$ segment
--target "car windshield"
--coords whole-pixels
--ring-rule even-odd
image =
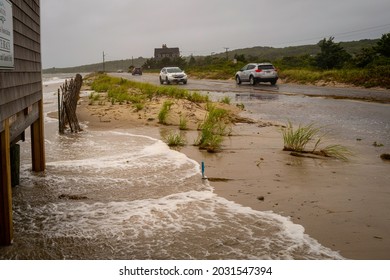
[[[260,65],[259,64],[258,69],[265,70],[273,70],[274,68],[274,66],[272,65]]]
[[[178,73],[183,71],[179,68],[177,67],[176,67],[172,68],[167,68],[167,72],[170,73]]]

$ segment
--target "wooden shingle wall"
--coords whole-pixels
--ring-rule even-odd
[[[4,130],[4,121],[10,118],[10,124],[11,142],[15,138],[29,126],[39,118],[39,107],[37,102],[42,100],[41,52],[40,25],[40,0],[12,0],[13,7],[14,51],[14,69],[8,70],[0,70],[0,132]]]
[[[13,236],[11,175],[16,170],[11,170],[11,163],[15,158],[11,159],[10,153],[11,147],[15,147],[15,143],[24,138],[24,131],[30,126],[31,132],[32,170],[39,172],[45,170],[44,139],[41,63],[40,18],[40,0],[12,0],[13,43],[14,69],[0,70],[0,246],[12,244]],[[3,0],[1,4],[3,8],[2,12],[3,16],[9,11],[4,10],[5,6]],[[11,10],[9,3],[6,3],[9,10]]]

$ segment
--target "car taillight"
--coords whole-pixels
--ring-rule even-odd
[[[258,69],[256,70],[254,71],[258,73],[262,72],[262,69]]]

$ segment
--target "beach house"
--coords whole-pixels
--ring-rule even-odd
[[[13,237],[12,206],[12,185],[18,185],[20,155],[18,142],[23,141],[26,136],[25,130],[30,127],[32,170],[39,172],[45,169],[43,109],[41,62],[40,0],[0,0],[0,125],[0,245],[8,245],[12,243]]]
[[[164,58],[174,59],[175,58],[180,57],[180,51],[178,47],[170,48],[169,49],[165,43],[164,45],[163,43],[162,48],[155,48],[154,53],[154,58],[157,60],[161,60]]]

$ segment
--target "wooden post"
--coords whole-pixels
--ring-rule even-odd
[[[34,122],[31,126],[31,132],[32,166],[32,170],[36,172],[41,172],[45,170],[45,160],[44,137],[44,127],[43,106],[43,102],[41,99],[38,103],[39,111],[39,116],[38,120]]]
[[[12,144],[10,148],[10,153],[11,173],[11,186],[14,187],[20,184],[20,145],[16,144]]]
[[[63,127],[61,123],[62,119],[61,114],[61,101],[60,94],[60,90],[59,88],[57,92],[58,102],[58,112],[59,128],[59,133],[61,134],[65,133],[64,132],[62,128]]]
[[[8,119],[4,121],[4,131],[0,133],[0,199],[0,245],[11,245],[13,238],[13,233],[12,210],[12,196],[11,179],[10,156],[10,134],[9,121]]]

